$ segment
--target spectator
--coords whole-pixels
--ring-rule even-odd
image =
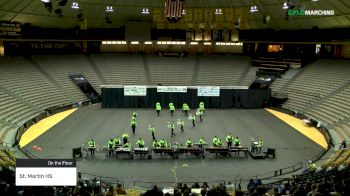
[[[116,188],[116,193],[119,195],[126,195],[127,194],[125,190],[123,189],[121,184],[118,184]]]
[[[109,186],[108,189],[107,193],[106,191],[106,196],[116,196],[117,194],[113,186]]]
[[[158,185],[154,185],[153,189],[152,190],[148,190],[144,195],[145,196],[163,196],[163,195],[162,191],[159,190],[157,186]]]
[[[250,179],[248,184],[247,187],[248,192],[251,193],[255,190],[256,186],[253,180],[254,179]]]

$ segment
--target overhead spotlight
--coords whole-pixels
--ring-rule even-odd
[[[251,6],[250,11],[252,13],[259,11],[258,10],[257,6]]]
[[[285,2],[282,7],[284,9],[288,9],[289,7],[287,2]]]
[[[106,12],[113,12],[114,11],[112,6],[107,6],[106,8]]]
[[[40,0],[45,3],[46,3],[50,2],[50,0]]]
[[[186,14],[186,10],[184,8],[182,11],[182,15],[185,15]]]
[[[144,14],[149,14],[149,9],[147,8],[143,8],[141,13]]]
[[[216,9],[215,12],[216,15],[221,15],[222,14],[222,10],[220,9]]]
[[[312,0],[313,2],[317,2],[319,0]]]
[[[62,11],[59,7],[58,9],[55,9],[54,13],[55,11],[55,13],[58,17],[62,17],[63,15],[62,16]]]
[[[73,2],[71,8],[74,9],[79,9],[79,4],[77,2]]]
[[[58,0],[58,5],[63,7],[64,6],[67,4],[68,0],[60,0],[59,2]]]

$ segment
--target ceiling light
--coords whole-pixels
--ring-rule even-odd
[[[145,41],[144,43],[145,45],[149,45],[152,44],[152,41]]]
[[[216,9],[215,12],[216,15],[221,15],[222,14],[222,10],[220,9]]]
[[[114,11],[112,6],[107,6],[106,8],[106,12],[113,12]]]
[[[317,2],[319,0],[312,0],[313,2]]]
[[[186,14],[186,10],[184,8],[182,11],[182,15],[185,15]]]
[[[258,10],[257,6],[251,6],[250,11],[251,13],[255,12],[259,11]]]
[[[284,3],[282,8],[284,9],[288,9],[289,7],[287,2]]]
[[[49,0],[40,0],[45,3],[49,3],[51,1]]]
[[[77,2],[73,2],[71,8],[74,9],[79,9],[79,4]]]
[[[144,14],[149,14],[149,9],[147,8],[143,8],[141,13]]]

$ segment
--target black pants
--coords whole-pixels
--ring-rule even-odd
[[[152,130],[152,139],[155,140],[156,138],[154,132]]]
[[[89,148],[90,154],[92,156],[94,156],[95,150],[95,148]]]
[[[232,146],[232,142],[227,142],[228,148],[231,148]]]
[[[126,137],[124,138],[123,139],[123,144],[126,144],[128,140]]]
[[[202,115],[199,115],[201,123],[202,121],[203,123]]]
[[[185,116],[188,116],[188,111],[186,110],[184,110]]]
[[[184,132],[184,127],[185,126],[181,125],[181,132]]]
[[[133,134],[135,134],[135,132],[136,126],[134,125],[131,126]]]
[[[160,110],[157,110],[157,114],[159,117],[160,113]]]
[[[108,155],[110,158],[113,154],[113,148],[109,148],[111,149],[108,149]]]
[[[193,118],[192,122],[194,128],[195,126],[195,120]]]
[[[171,137],[175,137],[174,129],[172,127],[171,130]]]
[[[174,110],[169,111],[171,112],[171,116],[173,116]]]

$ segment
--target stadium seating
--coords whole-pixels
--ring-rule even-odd
[[[0,72],[3,73],[0,79],[0,85],[6,88],[30,103],[34,104],[34,105],[42,110],[52,107],[57,106],[61,106],[75,102],[68,97],[67,97],[38,70],[28,61],[23,59],[17,59],[4,63],[4,62],[0,64]]]
[[[190,85],[192,81],[193,72],[194,72],[195,59],[192,55],[184,58],[172,57],[165,57],[147,56],[150,73],[151,81],[153,85],[161,84],[164,85]]]
[[[96,55],[92,55],[91,57],[93,61],[96,65],[105,79],[107,84],[114,85],[143,85],[147,84],[147,81],[144,67],[143,60],[141,55],[134,55],[112,54],[100,54]]]
[[[243,73],[247,69],[248,65],[250,68],[249,58],[245,57],[237,56],[204,56],[200,58],[198,74],[198,78],[196,84],[199,85],[206,85],[210,84],[211,85],[224,86],[235,85],[239,85],[239,81]]]
[[[100,92],[100,88],[101,82],[96,73],[91,66],[88,60],[82,55],[70,55],[56,56],[53,55],[49,56],[35,56],[35,62],[42,68],[56,81],[62,86],[62,88],[72,96],[78,101],[85,101],[88,99],[69,77],[69,74],[77,73],[83,75],[87,79],[97,92]]]

